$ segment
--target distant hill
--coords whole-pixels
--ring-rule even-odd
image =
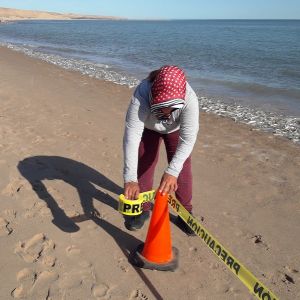
[[[5,22],[5,21],[22,20],[29,20],[33,19],[40,20],[62,20],[95,19],[112,19],[110,20],[125,19],[123,18],[109,16],[85,15],[72,14],[72,13],[65,14],[53,12],[23,10],[7,8],[1,8],[0,6],[0,21]]]

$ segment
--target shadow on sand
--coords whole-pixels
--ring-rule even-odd
[[[101,189],[105,189],[118,195],[122,193],[123,189],[102,174],[82,163],[67,158],[56,156],[35,156],[26,158],[18,163],[18,168],[23,177],[29,181],[33,189],[37,194],[39,198],[46,202],[53,215],[53,223],[64,232],[75,232],[79,230],[78,223],[89,219],[93,221],[110,235],[112,236],[128,260],[130,252],[143,242],[110,223],[100,218],[100,214],[93,205],[93,201],[97,200],[111,207],[117,211],[118,203],[117,201]],[[53,197],[48,191],[42,180],[61,180],[75,188],[78,192],[84,213],[83,215],[73,218],[69,218],[59,206]],[[163,299],[145,275],[139,268],[135,268],[136,271],[154,295],[156,299]]]

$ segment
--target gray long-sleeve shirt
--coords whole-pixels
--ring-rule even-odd
[[[151,87],[150,81],[145,78],[137,87],[132,97],[126,116],[125,131],[123,140],[124,162],[124,168],[123,172],[124,182],[137,182],[138,150],[144,128],[146,128],[163,134],[167,134],[175,131],[180,130],[179,137],[179,142],[175,153],[172,160],[167,168],[164,172],[177,177],[182,169],[184,163],[191,153],[194,146],[199,128],[199,106],[198,99],[195,93],[187,82],[186,89],[185,103],[183,107],[172,112],[170,119],[166,122],[158,119],[155,115],[150,112],[150,107],[149,94]]]

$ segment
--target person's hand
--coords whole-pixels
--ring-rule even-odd
[[[140,190],[139,186],[137,182],[128,182],[124,184],[124,195],[126,199],[130,200],[134,200],[138,199],[140,191]]]
[[[165,172],[161,180],[159,190],[163,195],[172,193],[176,191],[178,187],[177,183],[177,179],[176,177],[171,175]]]

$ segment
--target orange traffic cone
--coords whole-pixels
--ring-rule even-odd
[[[131,256],[131,262],[135,265],[144,268],[166,271],[172,271],[176,269],[178,265],[178,250],[174,247],[172,247],[169,215],[168,206],[168,195],[163,195],[159,192],[157,192],[155,198],[155,202],[145,243],[138,246],[135,253]]]

